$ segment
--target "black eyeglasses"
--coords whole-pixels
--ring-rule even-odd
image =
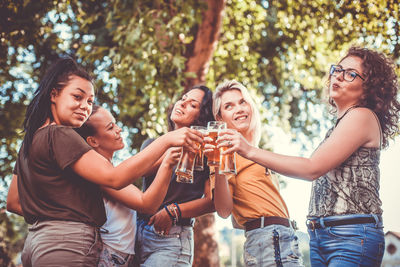
[[[344,69],[339,65],[331,65],[329,74],[335,77],[337,77],[342,71],[343,75],[343,78],[345,81],[352,82],[357,76],[364,81],[365,79],[360,75],[354,71],[346,69]]]

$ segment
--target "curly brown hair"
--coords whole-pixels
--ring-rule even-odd
[[[398,100],[398,80],[395,71],[395,66],[392,60],[387,57],[383,54],[366,48],[355,47],[351,47],[341,61],[346,58],[352,56],[357,57],[362,59],[363,73],[364,78],[363,87],[364,92],[359,101],[358,105],[369,108],[377,115],[383,132],[382,141],[382,147],[384,148],[388,146],[389,138],[393,138],[400,132],[398,122],[399,124],[399,118],[400,104]],[[333,101],[329,101],[331,105],[335,106]]]

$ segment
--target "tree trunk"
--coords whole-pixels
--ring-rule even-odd
[[[206,0],[208,8],[203,15],[203,20],[199,27],[196,37],[188,50],[186,68],[185,72],[192,72],[196,74],[196,78],[188,78],[185,85],[185,91],[189,89],[194,85],[206,82],[205,81],[205,77],[209,67],[209,62],[211,59],[217,45],[222,24],[223,14],[225,6],[225,0]]]
[[[206,0],[208,8],[204,13],[202,22],[199,26],[196,36],[193,42],[189,45],[186,56],[188,58],[185,72],[192,72],[196,74],[196,78],[187,78],[185,86],[185,91],[197,84],[204,84],[210,61],[217,45],[222,24],[223,14],[225,6],[225,0]],[[193,267],[219,267],[219,260],[218,245],[215,239],[215,219],[214,214],[207,214],[200,217],[196,218],[196,223],[194,227],[194,258]]]
[[[215,239],[215,219],[214,214],[207,214],[200,217],[196,218],[196,222],[194,228],[194,258],[193,267],[219,267],[219,262],[218,245]]]

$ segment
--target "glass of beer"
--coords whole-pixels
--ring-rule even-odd
[[[219,166],[220,164],[220,156],[219,149],[215,146],[217,146],[217,142],[218,134],[220,130],[226,129],[227,126],[225,122],[219,121],[209,121],[207,127],[207,136],[211,138],[210,144],[214,145],[215,147],[212,152],[208,153],[207,156],[208,162],[207,160],[207,165],[210,166]]]
[[[236,154],[235,152],[223,155],[221,153],[229,148],[230,147],[221,147],[220,150],[220,163],[219,174],[223,174],[227,175],[232,174],[236,175]]]
[[[196,153],[189,150],[184,147],[182,147],[182,153],[175,172],[177,177],[175,181],[182,183],[193,183],[193,173],[195,162]]]
[[[197,144],[199,149],[198,152],[195,157],[195,161],[194,170],[201,171],[205,170],[204,169],[203,163],[204,161],[204,145],[203,143],[199,143]],[[189,128],[197,130],[204,134],[205,136],[207,133],[207,128],[203,126],[192,126]]]

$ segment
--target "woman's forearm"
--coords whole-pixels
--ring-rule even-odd
[[[233,208],[233,201],[231,193],[229,187],[227,177],[223,175],[218,174],[218,170],[217,168],[215,175],[214,201],[215,208],[219,216],[223,218],[227,218],[231,213]]]

